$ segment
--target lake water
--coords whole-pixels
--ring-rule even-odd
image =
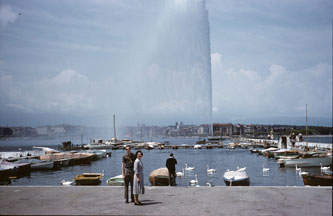
[[[194,175],[197,174],[198,180],[200,186],[206,186],[207,182],[217,186],[225,186],[223,179],[223,175],[226,169],[235,169],[238,167],[246,167],[247,174],[250,178],[250,186],[304,186],[302,179],[296,172],[294,168],[280,168],[275,159],[271,159],[251,153],[248,149],[230,149],[224,148],[222,149],[180,149],[174,150],[170,149],[160,150],[156,149],[152,150],[142,150],[144,155],[142,160],[144,165],[145,185],[150,185],[148,178],[151,171],[158,168],[165,167],[165,162],[171,152],[173,153],[178,162],[176,167],[177,171],[181,171],[185,164],[196,167],[193,171],[185,171],[185,176],[176,178],[178,186],[189,186],[190,180],[194,179]],[[43,171],[31,172],[30,176],[12,180],[11,186],[26,186],[30,185],[47,186],[52,186],[59,185],[61,180],[72,180],[75,176],[84,172],[105,172],[101,185],[107,185],[106,180],[114,176],[121,174],[121,167],[122,157],[126,152],[123,150],[113,150],[111,157],[92,162],[90,165],[84,165],[64,167],[59,170],[51,171]],[[17,151],[19,147],[22,150],[32,150],[32,146],[44,146],[56,148],[61,142],[61,140],[16,140],[4,141],[0,141],[0,151]],[[174,138],[172,139],[167,139],[171,145],[186,144],[194,144],[198,139],[180,139]],[[309,142],[317,142],[332,143],[332,137],[309,137]],[[320,167],[314,168],[301,169],[308,172],[320,174]],[[207,174],[206,165],[217,170],[215,174],[211,175]],[[262,171],[263,167],[271,169],[265,176]],[[73,143],[80,143],[80,141],[73,140]],[[166,140],[154,140],[152,141],[167,141]],[[226,140],[224,145],[231,141]],[[135,154],[135,149],[131,151]]]

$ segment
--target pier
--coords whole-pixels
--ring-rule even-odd
[[[136,206],[132,203],[126,205],[123,198],[124,187],[79,186],[75,187],[16,187],[0,187],[0,214],[5,215],[120,215],[235,215],[332,215],[332,187],[206,187],[160,187],[146,186],[146,195],[140,195],[139,199],[144,204],[141,206]]]

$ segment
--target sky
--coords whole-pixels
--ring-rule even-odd
[[[172,21],[178,28],[170,28],[167,16],[171,14],[167,5],[171,2],[180,7],[189,0],[150,0],[134,1],[130,0],[90,1],[61,0],[57,1],[31,0],[0,0],[0,125],[19,126],[35,126],[49,124],[75,124],[99,126],[112,126],[112,115],[116,113],[117,123],[125,125],[135,125],[140,122],[149,125],[172,125],[177,121],[181,121],[185,124],[194,124],[215,122],[224,123],[285,124],[305,125],[306,103],[308,107],[309,125],[332,126],[332,20],[333,2],[329,0],[262,1],[256,0],[235,1],[231,0],[193,0],[197,2],[203,2],[208,12],[209,32],[209,41],[202,43],[210,46],[212,105],[211,119],[200,120],[200,112],[192,112],[198,105],[186,106],[179,102],[185,98],[194,98],[202,89],[184,84],[177,93],[179,100],[163,104],[164,95],[171,91],[164,86],[160,79],[171,79],[167,69],[155,64],[148,65],[144,74],[138,72],[144,59],[165,56],[150,50],[168,50],[172,44],[180,55],[174,56],[178,63],[184,60],[184,65],[188,64],[188,60],[180,58],[188,39],[192,40],[189,27],[196,20],[190,17],[185,19],[194,21],[177,23],[178,17]],[[181,42],[175,40],[164,43],[168,35],[167,31],[176,31],[177,35],[187,36]],[[190,50],[193,55],[197,52],[194,45]],[[174,85],[179,86],[182,82],[178,83],[176,73]],[[161,73],[166,73],[164,78],[160,77]]]

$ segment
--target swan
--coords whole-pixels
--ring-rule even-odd
[[[104,177],[104,174],[105,170],[102,170],[102,172],[101,176]]]
[[[265,168],[263,164],[263,172],[267,172],[271,169],[268,168]]]
[[[237,171],[246,171],[246,167],[241,168],[237,167]]]
[[[215,173],[216,171],[216,169],[209,169],[209,166],[207,164],[207,173]]]
[[[305,172],[303,171],[302,173],[301,168],[299,168],[299,176],[308,175],[309,173],[310,172]]]
[[[182,172],[178,172],[175,174],[179,177],[183,177],[185,173],[184,174],[184,169],[182,169]]]
[[[329,171],[330,167],[331,166],[325,167],[324,166],[323,168],[322,163],[320,163],[321,167],[322,168],[320,168],[322,172],[326,172]]]
[[[74,181],[68,181],[62,180],[61,183],[61,185],[67,186],[71,186],[73,182]]]
[[[194,170],[195,167],[188,167],[186,163],[185,165],[185,170]]]
[[[191,185],[198,184],[197,175],[196,173],[195,175],[195,180],[191,180],[190,183]]]
[[[298,168],[296,163],[295,168],[296,172],[300,172],[301,168]]]
[[[208,182],[206,183],[209,187],[213,187],[214,186],[210,183]]]

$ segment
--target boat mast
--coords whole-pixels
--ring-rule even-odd
[[[115,114],[113,114],[113,121],[114,133],[114,137],[116,141],[116,133],[115,120]]]
[[[307,103],[306,105],[306,152],[308,149],[308,123],[307,108]]]

